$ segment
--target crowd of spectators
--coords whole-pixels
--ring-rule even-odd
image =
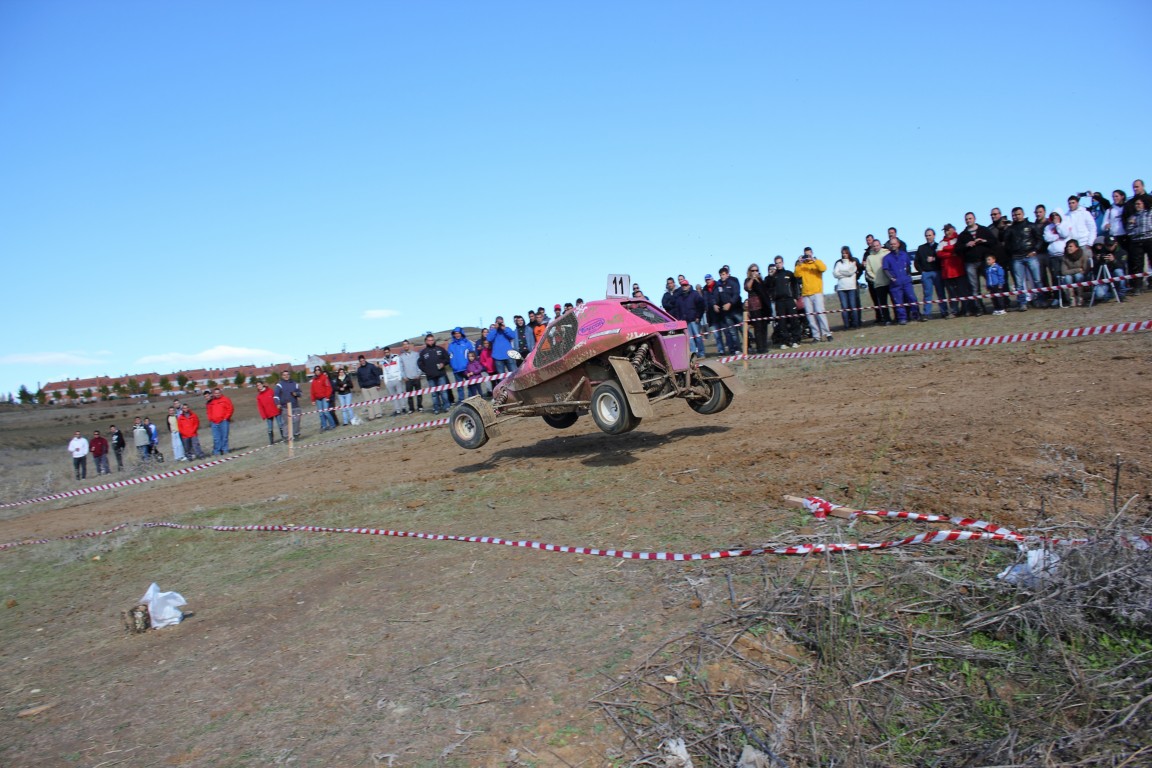
[[[1010,219],[993,207],[988,224],[979,224],[973,211],[965,214],[963,229],[945,223],[939,240],[933,227],[925,230],[924,241],[913,252],[891,226],[885,240],[866,234],[862,258],[843,245],[831,273],[839,303],[840,331],[863,327],[866,308],[880,327],[967,316],[1004,315],[1013,302],[1016,309],[1082,306],[1085,302],[1122,301],[1147,289],[1145,273],[1152,250],[1152,200],[1140,179],[1133,181],[1131,197],[1117,188],[1109,197],[1090,191],[1069,195],[1064,213],[1036,204],[1030,221],[1020,205],[1011,209]],[[446,413],[458,398],[492,394],[488,377],[513,372],[534,347],[552,318],[542,306],[506,323],[502,315],[471,339],[457,326],[446,341],[426,332],[419,351],[405,340],[397,352],[387,346],[377,361],[360,356],[354,369],[314,366],[307,396],[291,371],[285,370],[274,386],[257,381],[256,404],[270,443],[301,437],[301,416],[309,401],[317,416],[320,432],[382,418],[390,405],[392,417],[424,412],[427,387],[432,415]],[[684,274],[667,278],[660,304],[666,312],[686,323],[693,353],[706,358],[709,338],[720,356],[743,352],[745,316],[749,352],[796,348],[809,336],[815,344],[834,340],[823,298],[826,263],[806,247],[790,269],[781,255],[763,268],[750,263],[742,284],[725,264],[694,286]],[[97,474],[110,473],[108,455],[115,456],[118,472],[124,468],[125,435],[112,425],[107,440],[97,430],[90,441],[77,432],[68,445],[77,481],[86,478],[88,454],[95,458]],[[199,439],[200,420],[189,404],[175,401],[165,421],[176,461],[204,458]],[[233,402],[217,388],[204,394],[215,456],[228,454]],[[131,434],[141,464],[162,460],[159,429],[147,419],[136,418]],[[554,304],[556,317],[583,303]],[[1104,278],[1121,278],[1087,288],[1076,284]],[[638,284],[632,284],[632,297],[648,299]],[[861,305],[861,289],[867,290],[871,306]],[[990,311],[980,294],[1009,294],[991,297]],[[353,401],[357,388],[363,405],[354,410]],[[291,433],[285,420],[291,412]]]

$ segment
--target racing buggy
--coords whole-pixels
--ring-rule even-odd
[[[557,430],[573,426],[581,415],[590,414],[599,430],[614,436],[634,430],[644,418],[654,417],[653,404],[666,399],[683,398],[695,412],[707,415],[722,412],[744,388],[727,366],[713,362],[697,362],[691,353],[685,324],[645,299],[607,299],[588,302],[553,319],[518,369],[495,386],[490,401],[476,395],[461,402],[450,412],[449,425],[453,439],[464,449],[478,449],[494,436],[503,422],[516,417],[539,417]]]

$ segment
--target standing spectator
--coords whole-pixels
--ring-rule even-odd
[[[917,248],[914,260],[917,271],[921,274],[921,285],[923,297],[923,308],[920,318],[925,319],[931,317],[933,300],[940,305],[939,310],[940,317],[947,316],[947,311],[944,299],[944,292],[943,279],[939,270],[939,264],[937,253],[939,245],[936,241],[936,231],[929,227],[924,233],[926,242]]]
[[[1010,260],[1016,290],[1020,292],[1017,297],[1018,311],[1027,311],[1028,303],[1032,301],[1033,295],[1029,290],[1035,291],[1041,284],[1039,253],[1041,241],[1037,239],[1034,226],[1025,218],[1023,209],[1019,206],[1013,208],[1011,213],[1012,221],[1005,235],[1004,250]]]
[[[897,241],[902,249],[907,253],[908,251],[908,246],[903,240],[898,237],[898,230],[894,227],[887,228],[888,240],[890,242],[892,238],[896,238]]]
[[[1066,243],[1062,262],[1062,281],[1065,286],[1070,286],[1066,290],[1070,306],[1083,306],[1080,286],[1073,286],[1083,281],[1088,268],[1088,258],[1086,253],[1075,238],[1069,238]]]
[[[882,268],[889,279],[889,294],[892,300],[898,325],[906,325],[909,318],[923,321],[924,317],[920,314],[910,272],[912,260],[905,250],[901,248],[898,238],[892,237],[888,244],[888,254],[882,259]]]
[[[970,308],[974,313],[974,306],[970,306],[970,300],[965,299],[962,304],[960,300],[968,295],[967,276],[963,261],[955,249],[958,237],[955,227],[949,223],[943,226],[943,239],[937,252],[937,256],[940,266],[940,273],[948,301],[942,316],[946,318],[954,318],[961,314],[967,314]]]
[[[303,393],[297,382],[293,379],[291,370],[286,369],[281,372],[281,379],[274,388],[274,401],[280,408],[285,409],[291,405],[292,439],[297,440],[301,438],[301,419],[302,415],[300,403]]]
[[[700,321],[704,316],[706,309],[703,297],[696,291],[682,274],[679,278],[679,287],[674,296],[674,309],[673,316],[686,323],[690,347],[694,350],[697,357],[703,358],[705,354],[704,342],[701,333]]]
[[[371,421],[381,417],[382,413],[380,405],[378,401],[380,396],[381,370],[377,365],[368,361],[364,355],[359,355],[358,360],[358,366],[356,370],[356,378],[362,394],[362,399],[365,404],[365,421]]]
[[[1146,201],[1146,195],[1134,198],[1132,215],[1126,219],[1125,224],[1129,246],[1129,255],[1128,259],[1129,275],[1142,273],[1145,269],[1146,258],[1152,262],[1152,208]],[[1143,278],[1135,278],[1130,285],[1133,294],[1138,294]]]
[[[990,217],[991,221],[988,228],[994,236],[998,245],[1003,245],[1004,241],[1009,225],[1009,221],[1003,216],[1001,211],[998,207],[994,207],[990,212]]]
[[[143,424],[148,434],[149,442],[147,450],[149,455],[155,458],[158,462],[163,462],[163,457],[160,453],[158,448],[159,442],[159,433],[157,427],[152,423],[148,417],[143,418]]]
[[[888,308],[890,279],[883,269],[883,261],[888,251],[882,246],[879,240],[872,238],[869,250],[864,259],[866,279],[869,285],[876,313],[876,323],[889,327],[892,323]]]
[[[402,349],[398,360],[406,392],[410,393],[421,389],[421,373],[419,365],[419,354],[413,350],[409,341],[405,340],[402,344]],[[423,412],[423,397],[421,393],[414,396],[409,395],[407,399],[408,409],[411,413]]]
[[[773,302],[773,308],[776,325],[773,337],[773,343],[778,343],[781,349],[798,348],[801,337],[801,332],[797,305],[800,300],[801,292],[800,281],[792,271],[786,269],[783,256],[776,256],[773,264],[769,269],[768,279]]]
[[[748,314],[750,328],[746,327],[746,332],[751,329],[752,348],[756,354],[762,354],[768,351],[769,343],[767,332],[768,317],[771,300],[766,291],[767,285],[761,277],[759,267],[755,264],[750,264],[747,270],[744,288],[747,296],[746,307]]]
[[[865,245],[860,262],[864,268],[865,282],[874,313],[874,321],[876,325],[881,325],[887,318],[887,311],[883,307],[887,300],[881,301],[877,292],[872,271],[868,267],[869,257],[877,251],[878,243],[872,234],[866,234]],[[882,252],[878,258],[882,259],[884,254]],[[879,264],[875,270],[880,271]]]
[[[542,308],[534,313],[530,312],[530,319],[529,326],[532,330],[534,335],[535,343],[539,343],[541,337],[542,337],[547,324],[546,316]]]
[[[743,323],[743,306],[739,281],[730,274],[730,269],[728,265],[724,265],[719,270],[719,274],[717,299],[719,303],[719,312],[729,354],[739,354],[742,349],[737,330]]]
[[[1124,222],[1124,210],[1127,206],[1127,195],[1123,190],[1117,189],[1112,192],[1113,205],[1106,212],[1102,226],[1100,230],[1106,239],[1110,237],[1118,244],[1118,248],[1126,255],[1128,261],[1123,266],[1123,272],[1127,275],[1133,273],[1129,268],[1136,265],[1135,261],[1142,261],[1142,254],[1135,258],[1133,256],[1133,250],[1129,248],[1129,239]],[[1133,279],[1134,284],[1140,279]]]
[[[418,355],[418,364],[427,381],[428,387],[433,388],[431,395],[433,406],[433,415],[448,411],[448,405],[446,393],[436,388],[448,385],[447,377],[445,370],[449,365],[451,361],[449,354],[441,347],[436,344],[435,338],[431,333],[425,336],[425,345]]]
[[[338,370],[332,382],[335,395],[339,403],[340,411],[340,421],[345,426],[351,425],[353,418],[352,403],[354,387],[352,378],[349,373],[346,365],[341,365]]]
[[[1006,273],[1002,266],[998,264],[995,253],[989,253],[985,258],[985,278],[989,292],[992,292],[993,315],[1001,316],[1006,314],[1007,299],[996,294],[1007,292]]]
[[[226,455],[229,451],[229,443],[230,425],[234,412],[234,407],[232,401],[222,393],[220,388],[216,386],[206,403],[206,414],[210,422],[213,442],[213,455]]]
[[[194,459],[199,460],[205,458],[198,436],[198,432],[200,424],[198,416],[192,412],[189,405],[183,404],[177,420],[179,433],[183,443],[184,454],[189,461]]]
[[[267,431],[269,445],[274,444],[274,424],[278,425],[281,439],[285,439],[285,425],[281,409],[276,402],[273,391],[262,381],[257,381],[257,407],[260,418],[264,420]]]
[[[861,264],[852,254],[849,246],[842,246],[841,251],[841,258],[834,264],[833,275],[836,279],[836,288],[841,308],[841,315],[845,330],[862,327],[862,315],[860,302],[858,276],[860,272]]]
[[[1040,260],[1042,281],[1045,287],[1052,289],[1033,302],[1035,307],[1047,307],[1058,303],[1059,270],[1054,272],[1050,269],[1050,265],[1044,233],[1046,228],[1050,222],[1046,207],[1042,204],[1037,204],[1034,209],[1035,217],[1032,224],[1038,246],[1038,255]]]
[[[182,440],[181,440],[177,424],[178,412],[175,406],[168,408],[168,413],[166,417],[166,426],[169,431],[173,457],[175,461],[184,461],[185,457]]]
[[[383,381],[388,396],[393,404],[393,417],[409,413],[405,400],[402,396],[405,391],[405,387],[399,355],[392,353],[390,346],[384,348],[381,362],[383,371]]]
[[[1047,245],[1048,263],[1048,268],[1053,280],[1052,289],[1053,300],[1049,306],[1062,306],[1061,296],[1063,281],[1063,258],[1069,234],[1062,217],[1058,212],[1054,211],[1048,216],[1048,222],[1043,233],[1044,240]]]
[[[94,458],[96,472],[98,476],[102,474],[110,474],[110,469],[107,455],[109,451],[109,443],[101,434],[99,430],[95,430],[92,439],[89,444],[91,454]]]
[[[482,394],[482,384],[478,381],[488,374],[483,365],[480,361],[475,350],[471,349],[466,353],[468,362],[463,373],[464,380],[468,381],[467,388],[469,397],[477,396]]]
[[[1091,248],[1097,238],[1097,227],[1095,219],[1090,212],[1080,206],[1080,199],[1078,195],[1073,195],[1068,198],[1068,210],[1064,217],[1064,223],[1069,233],[1068,238],[1076,239],[1078,243],[1083,244],[1082,248]]]
[[[149,461],[150,445],[150,437],[148,429],[143,423],[141,417],[135,417],[132,430],[133,443],[138,453],[139,459],[141,463],[146,463]]]
[[[984,314],[985,308],[980,295],[981,275],[986,256],[990,253],[995,254],[998,243],[997,237],[989,228],[977,224],[974,213],[968,211],[965,215],[966,228],[959,235],[956,249],[963,259],[970,286],[970,292],[977,316]]]
[[[492,355],[497,372],[509,374],[516,370],[516,363],[508,357],[508,351],[514,348],[516,340],[516,334],[505,326],[503,316],[497,316],[486,337],[492,347]]]
[[[802,286],[802,298],[807,319],[815,342],[832,341],[832,335],[826,319],[823,291],[823,274],[826,270],[825,263],[814,257],[812,247],[805,247],[801,258],[796,268],[796,275],[800,278]]]
[[[479,344],[478,358],[487,375],[492,377],[495,373],[495,363],[492,357],[491,345],[485,337]],[[492,385],[489,383],[487,395],[491,395]]]
[[[525,360],[535,345],[535,337],[533,332],[529,329],[523,316],[519,315],[514,315],[514,332],[516,336],[514,347],[519,354],[521,360]]]
[[[333,413],[329,410],[332,393],[331,381],[321,366],[314,366],[312,379],[310,387],[310,395],[313,405],[317,408],[321,432],[334,429],[336,425]]]
[[[447,346],[455,381],[460,384],[459,395],[462,401],[465,397],[465,382],[467,378],[465,372],[469,363],[468,351],[475,351],[475,347],[472,341],[466,338],[461,327],[457,326],[452,332],[452,339]],[[533,335],[533,347],[535,342],[534,328],[529,328],[529,332]],[[529,311],[529,314],[535,323],[535,313]]]
[[[115,425],[110,425],[110,440],[112,449],[118,465],[118,472],[123,472],[123,454],[126,447],[126,441],[123,434]]]
[[[68,449],[72,457],[73,466],[76,480],[86,479],[87,461],[87,457],[90,449],[88,440],[82,436],[81,431],[76,431],[68,445]]]
[[[677,288],[677,282],[671,277],[666,278],[666,290],[661,299],[661,305],[665,312],[675,317],[674,311],[675,307],[675,300],[674,295]]]
[[[704,284],[699,290],[706,303],[706,316],[707,324],[715,335],[715,339],[718,355],[722,356],[726,354],[724,336],[721,330],[723,326],[723,316],[720,304],[720,290],[718,285],[711,274],[706,274],[704,278]]]

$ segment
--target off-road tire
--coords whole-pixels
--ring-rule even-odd
[[[731,404],[733,397],[731,392],[721,379],[716,378],[716,374],[712,368],[702,364],[698,369],[700,378],[703,384],[710,388],[710,395],[704,400],[689,400],[688,403],[693,410],[703,415],[709,415],[721,412]]]
[[[556,414],[542,414],[541,416],[545,423],[556,429],[565,429],[574,425],[579,417],[577,412],[573,411],[571,412]]]
[[[626,396],[618,383],[614,381],[605,381],[595,388],[591,396],[590,412],[598,428],[606,434],[617,435],[631,431],[640,423],[640,419],[634,416]]]
[[[481,447],[488,441],[489,437],[479,413],[473,406],[465,404],[460,404],[449,414],[449,426],[451,434],[457,444],[466,449],[477,449]]]

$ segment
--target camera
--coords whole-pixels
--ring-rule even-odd
[[[1083,192],[1074,193],[1074,196],[1079,197],[1091,196],[1091,192],[1089,191],[1081,191]]]

